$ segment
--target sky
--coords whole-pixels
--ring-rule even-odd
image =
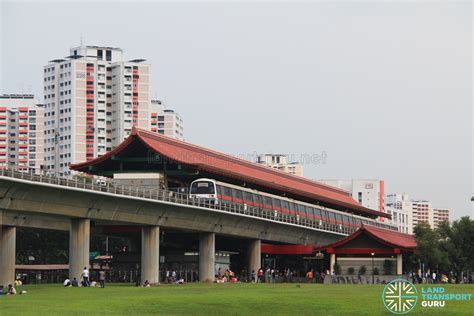
[[[69,48],[81,44],[107,46],[122,47],[127,59],[145,58],[151,65],[151,94],[183,116],[187,141],[250,159],[257,153],[286,153],[296,160],[305,160],[304,176],[314,179],[384,179],[386,193],[408,193],[411,198],[430,200],[435,207],[452,209],[452,219],[474,214],[470,198],[473,191],[472,30],[472,5],[469,1],[459,2],[297,2],[197,2],[17,2],[3,1],[0,5],[0,93],[33,93],[42,99],[42,71],[49,60],[68,56]]]

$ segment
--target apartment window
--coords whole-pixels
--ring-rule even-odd
[[[112,59],[112,52],[111,50],[107,50],[106,53],[106,59],[107,61],[111,61]]]
[[[359,203],[362,203],[362,192],[358,192],[358,199]]]

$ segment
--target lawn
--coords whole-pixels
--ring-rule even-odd
[[[393,315],[386,311],[381,300],[382,285],[331,285],[309,284],[204,284],[164,285],[148,288],[136,287],[129,285],[107,285],[105,289],[95,288],[64,288],[59,285],[27,285],[17,289],[27,291],[27,295],[0,296],[0,315],[33,314],[53,315],[58,314],[127,314],[131,315],[142,314],[209,315],[306,315],[318,314],[326,316],[333,315]],[[419,303],[411,315],[474,315],[474,300],[469,301],[447,301],[445,308],[422,308]],[[474,285],[450,285],[445,287],[447,293],[469,293],[474,295]]]

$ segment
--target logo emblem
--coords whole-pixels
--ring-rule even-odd
[[[401,279],[393,280],[386,285],[382,293],[382,299],[385,306],[389,311],[395,314],[405,314],[409,312],[415,308],[418,299],[416,287],[410,282],[406,280]]]

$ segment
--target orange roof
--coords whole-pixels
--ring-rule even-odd
[[[134,127],[130,136],[121,143],[118,147],[102,156],[87,162],[71,165],[70,169],[87,172],[89,166],[97,166],[126,150],[127,146],[137,139],[150,150],[172,161],[192,167],[198,170],[231,178],[237,180],[275,190],[285,192],[290,195],[298,196],[336,206],[346,210],[373,216],[391,217],[390,215],[366,208],[362,206],[352,198],[348,192],[343,190],[310,180],[306,178],[294,175],[242,159],[162,135]]]

